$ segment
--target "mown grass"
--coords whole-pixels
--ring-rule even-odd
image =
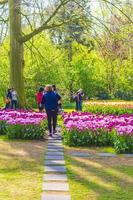
[[[114,154],[116,153],[114,148],[109,146],[105,147],[98,147],[90,146],[92,147],[87,146],[81,147],[73,147],[65,146],[66,151],[71,152],[75,151],[78,152],[76,151],[81,152],[85,152],[89,153],[87,152],[95,154],[96,153],[113,153],[111,154],[115,153]]]
[[[6,138],[6,136],[1,136],[0,139],[0,200],[37,200],[41,199],[42,185],[42,179],[44,171],[43,163],[45,148],[46,146],[45,142],[41,141],[11,141]]]
[[[132,200],[133,194],[132,186],[133,184],[133,159],[131,158],[118,157],[118,158],[103,157],[99,157],[95,155],[95,152],[97,152],[97,149],[93,149],[87,150],[79,148],[80,153],[81,152],[88,152],[93,154],[93,156],[89,158],[84,158],[74,157],[70,156],[70,151],[75,151],[75,147],[73,150],[72,148],[66,150],[66,161],[67,171],[69,179],[72,200],[81,200],[79,199],[86,200],[120,200],[118,199],[125,200]]]

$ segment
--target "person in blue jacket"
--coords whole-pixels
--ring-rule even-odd
[[[52,134],[56,132],[57,117],[58,109],[58,101],[59,101],[61,97],[60,96],[56,91],[56,94],[53,90],[51,85],[47,85],[45,88],[45,92],[46,91],[44,95],[43,94],[42,102],[42,106],[43,104],[47,114],[48,125],[49,135],[52,136]]]

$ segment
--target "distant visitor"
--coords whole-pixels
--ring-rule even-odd
[[[82,111],[83,99],[84,94],[82,89],[81,89],[77,91],[76,95],[74,95],[74,99],[76,103],[76,111]]]

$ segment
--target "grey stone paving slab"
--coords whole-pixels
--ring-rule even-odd
[[[54,139],[62,138],[62,136],[60,132],[57,133],[52,135],[52,138],[51,136],[47,136],[49,137],[47,138]]]
[[[47,137],[48,141],[55,141],[53,140],[57,141],[56,140],[62,141],[62,137],[57,137],[55,138],[51,137],[53,138],[49,137],[48,138]]]
[[[52,143],[50,144],[48,143],[49,146],[62,146],[62,143]]]
[[[62,142],[48,142],[48,146],[62,146]]]
[[[64,152],[64,149],[62,148],[58,149],[54,148],[54,149],[49,148],[48,151],[49,152]]]
[[[46,166],[53,165],[65,165],[65,161],[63,160],[46,160],[45,163]]]
[[[124,154],[122,155],[129,158],[133,158],[133,154]]]
[[[64,156],[59,156],[61,155],[57,156],[55,156],[49,155],[44,158],[47,160],[64,160]]]
[[[47,149],[48,151],[51,150],[51,149],[61,151],[59,150],[64,150],[64,148],[62,147],[48,147]]]
[[[48,143],[48,147],[47,145],[48,148],[49,146],[52,147],[59,147],[59,148],[63,147],[62,143]]]
[[[62,144],[62,140],[59,140],[55,139],[57,140],[52,140],[48,141],[49,143],[56,144]]]
[[[52,142],[54,143],[48,143],[48,146],[61,147],[63,147],[63,143],[56,143]]]
[[[45,174],[47,172],[51,172],[62,173],[66,173],[66,170],[65,166],[45,166]]]
[[[90,157],[92,155],[88,153],[76,152],[74,152],[70,154],[73,156],[80,157]]]
[[[62,148],[64,146],[61,144],[57,144],[49,145],[49,143],[47,147],[50,148]]]
[[[62,155],[63,157],[64,153],[64,152],[57,151],[55,152],[48,151],[46,155]]]
[[[98,153],[97,155],[104,157],[117,157],[117,155],[116,154],[106,153]]]
[[[67,175],[65,174],[51,174],[53,175],[49,174],[45,174],[44,177],[44,181],[67,181]]]
[[[50,149],[63,149],[64,147],[65,146],[60,146],[48,145],[47,148]]]
[[[67,182],[44,182],[43,185],[43,190],[46,191],[61,191],[68,192],[69,190],[69,186]]]
[[[62,136],[61,135],[58,135],[54,136],[51,137],[49,135],[47,139],[50,140],[62,140]]]
[[[48,143],[48,146],[54,146],[59,147],[63,147],[62,143]]]
[[[48,148],[54,149],[58,148],[59,149],[63,148],[63,145],[57,145],[59,146],[55,145],[48,145],[47,148],[50,149]]]
[[[52,143],[58,144],[62,144],[62,140],[55,139],[57,140],[53,139],[55,140],[50,140],[47,142],[54,144]]]
[[[52,141],[52,138],[49,142],[53,143],[56,142],[58,143],[62,143],[62,140],[54,139]]]
[[[47,149],[47,152],[64,152],[64,148],[61,148],[57,149],[56,148],[52,149],[54,148],[50,149],[51,148]]]
[[[42,196],[42,199],[40,200],[71,200],[71,199],[70,195],[63,195],[65,194],[61,195],[57,194],[53,195],[53,194],[44,193]]]

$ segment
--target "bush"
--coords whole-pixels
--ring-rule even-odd
[[[109,133],[104,130],[100,130],[100,129],[95,132],[94,132],[87,130],[82,132],[78,132],[80,131],[76,130],[76,128],[71,130],[69,133],[64,127],[63,135],[64,139],[64,143],[70,146],[88,146],[86,145],[93,146],[112,146],[113,142],[113,138],[112,134]]]
[[[0,121],[0,135],[2,135],[6,134],[6,121]]]
[[[39,124],[41,125],[29,125],[13,124],[8,124],[7,127],[7,135],[9,139],[42,139],[44,137],[46,126],[46,122],[42,122],[42,123]]]
[[[104,130],[97,130],[97,132],[92,132],[88,130],[81,132],[79,132],[76,128],[71,130],[72,131],[67,131],[65,127],[63,130],[64,130],[63,133],[64,143],[69,146],[98,146],[96,147],[105,146],[110,146],[114,147],[117,153],[133,153],[133,136],[122,135],[118,135],[115,131],[116,130],[112,130],[112,132],[108,132]]]
[[[123,136],[117,135],[115,135],[114,143],[114,147],[117,153],[133,153],[133,136],[129,136],[121,135]]]

